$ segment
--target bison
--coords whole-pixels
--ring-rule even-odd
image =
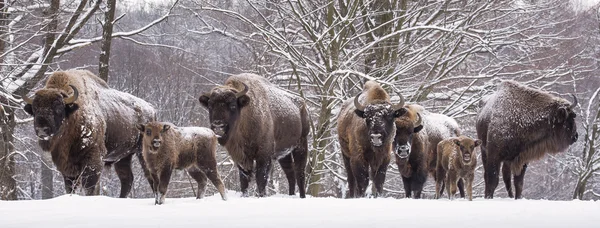
[[[27,103],[23,109],[34,118],[34,129],[42,150],[50,152],[57,169],[63,176],[66,192],[72,194],[81,183],[87,196],[99,194],[97,184],[104,165],[110,165],[114,162],[116,172],[121,184],[120,197],[125,198],[132,188],[133,176],[131,168],[131,158],[134,153],[138,154],[141,165],[152,187],[152,181],[141,158],[141,139],[136,127],[136,123],[149,121],[155,119],[155,110],[149,103],[130,94],[111,89],[106,82],[88,71],[83,70],[55,71],[48,79],[44,88],[36,91],[33,99],[24,95],[23,99]],[[106,156],[110,156],[115,159],[103,161]]]
[[[577,98],[573,95],[574,103],[552,95],[544,91],[527,87],[517,82],[508,80],[500,83],[496,92],[487,99],[477,116],[476,128],[478,137],[482,142],[481,146],[485,185],[485,198],[492,198],[498,184],[500,165],[503,164],[503,178],[509,195],[512,199],[511,177],[514,173],[515,199],[522,198],[523,180],[528,162],[539,159],[547,153],[555,154],[566,150],[569,146],[577,141],[578,135],[575,120],[576,115],[573,110],[577,104]]]
[[[406,197],[420,198],[423,187],[430,173],[435,178],[435,169],[437,153],[437,144],[441,141],[447,138],[460,135],[460,130],[458,125],[454,119],[444,115],[430,112],[426,110],[421,106],[416,104],[409,104],[404,107],[407,111],[400,117],[395,120],[396,128],[396,134],[394,140],[395,159],[402,178]],[[463,182],[459,181],[459,189],[464,198]]]
[[[263,77],[253,74],[240,74],[231,76],[226,80],[224,85],[215,86],[210,92],[202,94],[199,98],[201,105],[208,109],[211,129],[217,134],[219,144],[225,147],[238,168],[242,194],[248,196],[247,190],[253,170],[255,170],[258,196],[262,197],[266,195],[266,186],[273,159],[278,160],[288,180],[290,196],[295,194],[295,187],[297,183],[301,199],[305,197],[305,167],[307,162],[308,150],[307,136],[309,132],[309,118],[304,100],[300,97],[294,95],[279,88]]]
[[[347,174],[348,186],[349,190],[347,198],[364,197],[367,186],[370,178],[373,182],[374,189],[373,194],[376,197],[382,194],[386,173],[391,157],[393,139],[396,133],[396,128],[393,120],[407,112],[404,108],[404,99],[400,95],[401,101],[397,104],[391,104],[389,95],[376,81],[368,81],[364,86],[363,91],[352,99],[346,100],[342,105],[337,124],[338,137],[341,148],[344,163]]]
[[[452,199],[456,192],[458,181],[462,180],[466,181],[467,187],[467,192],[469,196],[469,201],[472,201],[472,186],[475,173],[475,169],[477,165],[477,158],[475,152],[475,148],[481,144],[480,140],[464,136],[457,137],[453,137],[440,141],[437,147],[436,184],[436,194],[435,198],[439,199],[443,191],[443,187],[445,183],[449,199]]]
[[[155,199],[155,204],[160,204],[164,203],[166,193],[173,169],[186,169],[190,175],[198,182],[198,188],[197,199],[203,198],[208,178],[218,190],[223,200],[227,199],[224,186],[217,170],[216,152],[217,140],[216,136],[210,129],[202,127],[175,127],[171,123],[159,122],[151,122],[144,125],[139,123],[138,128],[143,136],[143,157],[153,178]]]

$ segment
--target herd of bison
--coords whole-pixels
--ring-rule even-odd
[[[152,105],[130,94],[112,89],[101,79],[87,70],[56,71],[48,78],[46,85],[31,97],[23,97],[26,112],[34,117],[34,128],[41,148],[51,153],[53,162],[64,178],[66,193],[73,193],[80,185],[88,196],[100,193],[98,183],[103,167],[113,165],[121,184],[120,197],[127,197],[134,179],[131,164],[132,156],[136,155],[155,196],[155,204],[163,204],[173,169],[185,169],[198,183],[198,198],[202,198],[209,179],[219,192],[223,200],[227,200],[226,191],[217,169],[216,154],[217,143],[224,147],[239,170],[240,185],[243,196],[248,196],[248,188],[251,178],[255,175],[258,196],[265,196],[268,177],[273,161],[277,161],[286,175],[290,195],[295,195],[297,185],[300,198],[305,198],[305,170],[308,154],[309,114],[304,100],[276,86],[263,77],[252,74],[240,74],[229,77],[224,83],[200,95],[198,100],[208,111],[210,127],[179,127],[167,122],[158,122]],[[445,115],[430,112],[418,104],[406,104],[401,94],[399,103],[392,103],[389,94],[375,81],[366,82],[361,93],[343,102],[338,116],[337,131],[348,182],[348,198],[364,197],[371,179],[374,197],[381,196],[388,166],[393,156],[402,177],[406,197],[420,198],[424,184],[430,175],[436,182],[436,198],[440,198],[445,191],[451,200],[458,191],[465,198],[465,184],[468,200],[472,200],[472,188],[477,160],[476,150],[480,147],[485,183],[485,198],[492,198],[499,181],[500,169],[509,197],[522,198],[523,180],[528,162],[541,158],[547,153],[557,153],[565,150],[578,139],[573,108],[578,104],[575,96],[573,103],[545,92],[509,80],[501,82],[494,94],[482,101],[476,122],[477,138],[465,136],[454,119]],[[510,178],[514,178],[514,196]]]

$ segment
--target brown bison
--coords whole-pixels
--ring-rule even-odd
[[[404,102],[402,96],[399,104],[392,105],[388,94],[376,81],[369,81],[365,85],[362,93],[357,95],[353,99],[349,99],[343,103],[338,119],[337,127],[339,142],[341,146],[342,155],[347,174],[348,186],[349,190],[347,198],[364,197],[370,177],[374,184],[373,196],[382,195],[386,172],[391,158],[393,138],[396,133],[394,119],[402,115],[407,111],[403,108]]]
[[[24,110],[34,117],[34,127],[39,143],[43,151],[50,151],[54,163],[63,176],[66,192],[73,193],[80,183],[85,190],[86,195],[94,195],[98,194],[97,184],[104,165],[109,165],[114,162],[116,172],[121,182],[121,188],[120,197],[126,197],[130,191],[133,180],[133,174],[131,168],[131,157],[135,152],[141,157],[141,139],[136,127],[136,123],[149,121],[155,119],[155,110],[151,105],[143,100],[132,95],[109,88],[106,82],[88,71],[81,70],[57,71],[49,77],[44,88],[36,91],[33,98],[23,97],[26,104]],[[103,161],[104,156],[112,156],[118,159],[108,161]],[[148,174],[142,159],[138,157],[146,174]]]
[[[435,169],[437,153],[437,144],[441,141],[447,138],[460,135],[460,130],[455,120],[447,116],[426,111],[421,105],[411,104],[404,107],[407,111],[400,117],[395,120],[396,128],[396,133],[394,141],[394,147],[396,162],[402,177],[405,193],[405,197],[420,198],[423,187],[430,172],[435,179]],[[462,195],[464,198],[464,192],[462,180],[458,185]]]
[[[492,198],[498,183],[501,162],[503,165],[503,176],[509,196],[512,197],[511,180],[511,174],[514,174],[515,199],[521,198],[524,176],[528,162],[539,159],[547,153],[554,154],[566,150],[571,144],[575,143],[578,137],[575,121],[576,114],[573,110],[577,104],[576,96],[573,104],[564,99],[553,96],[546,92],[524,86],[514,81],[503,81],[499,86],[496,92],[487,100],[482,108],[478,113],[476,127],[478,137],[482,142],[482,159],[484,167],[485,191],[485,198]]]
[[[309,124],[306,106],[302,98],[291,94],[277,87],[261,76],[250,74],[242,74],[229,77],[223,85],[215,87],[209,92],[199,96],[199,102],[208,109],[211,129],[217,134],[219,144],[224,146],[239,169],[239,175],[243,196],[248,196],[247,190],[253,170],[255,170],[258,196],[262,197],[266,195],[266,186],[273,158],[278,160],[288,180],[290,195],[294,195],[296,182],[299,189],[300,197],[305,199],[305,167],[307,162],[308,148],[307,136],[309,132]]]
[[[444,184],[445,184],[449,199],[452,199],[456,193],[458,181],[462,180],[466,181],[467,188],[467,192],[469,196],[469,201],[472,201],[472,186],[475,173],[475,169],[477,165],[477,158],[475,152],[475,148],[481,144],[480,140],[464,136],[459,136],[446,139],[440,142],[437,146],[437,150],[438,156],[436,168],[436,199],[440,199]]]
[[[155,199],[155,204],[160,204],[164,203],[166,193],[173,169],[186,169],[190,175],[197,181],[198,185],[197,199],[203,198],[208,178],[218,190],[223,200],[227,199],[224,186],[217,170],[216,152],[217,140],[216,136],[210,129],[201,127],[176,127],[169,123],[159,122],[151,122],[144,125],[141,124],[137,126],[143,136],[143,157],[153,178]]]

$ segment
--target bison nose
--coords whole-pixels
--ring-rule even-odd
[[[397,151],[397,155],[402,159],[404,159],[408,157],[410,152],[410,148],[409,146],[405,144],[398,147]]]
[[[382,139],[382,134],[371,134],[370,137],[371,137],[371,141],[372,145],[377,147],[382,145],[383,144]]]
[[[226,125],[221,121],[213,121],[212,124],[213,127],[218,128],[222,128]]]
[[[157,148],[160,147],[161,143],[161,140],[159,139],[153,139],[152,142],[153,146]]]
[[[45,140],[49,140],[52,135],[49,127],[36,127],[35,130],[36,134],[40,139]]]

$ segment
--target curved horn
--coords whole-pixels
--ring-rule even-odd
[[[28,97],[26,94],[21,98],[26,102],[26,103],[31,105],[33,102],[33,98]]]
[[[422,118],[421,114],[417,112],[417,114],[418,118],[419,118],[417,122],[414,126],[420,126],[422,123]]]
[[[355,108],[360,111],[364,111],[364,109],[365,107],[360,103],[358,99],[359,99],[360,94],[359,94],[355,96],[354,103]]]
[[[396,92],[400,98],[400,102],[396,104],[392,105],[392,109],[394,110],[398,110],[404,107],[405,102],[404,98],[400,92],[396,91]]]
[[[242,81],[242,86],[243,84],[244,88],[241,92],[236,93],[236,98],[238,98],[244,95],[248,92],[248,86],[244,83]]]
[[[576,96],[574,94],[570,94],[573,98],[574,101],[573,102],[570,107],[572,109],[573,109],[578,105],[578,101]]]
[[[74,102],[78,99],[79,92],[78,92],[77,88],[72,85],[68,85],[73,89],[73,95],[70,97],[65,98],[64,101],[65,104],[70,104]]]

